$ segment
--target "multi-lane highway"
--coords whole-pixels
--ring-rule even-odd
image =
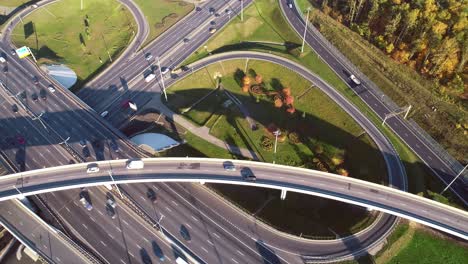
[[[163,67],[173,67],[183,60],[209,38],[210,34],[208,28],[213,27],[220,28],[229,20],[229,16],[223,11],[230,7],[237,14],[240,7],[239,1],[211,1],[200,6],[201,10],[195,11],[142,51],[134,54],[136,45],[126,51],[122,57],[106,72],[102,74],[93,82],[80,92],[79,96],[99,112],[106,110],[111,111],[108,120],[116,126],[124,123],[129,113],[120,108],[121,99],[132,99],[140,106],[148,101],[148,93],[157,96],[161,89],[155,82],[148,84],[143,81],[143,71],[157,62],[153,61],[148,63],[145,59],[145,54],[149,52],[155,57],[160,56]],[[78,139],[82,137],[89,137],[85,130],[98,131],[108,131],[108,128],[102,129],[103,125],[95,113],[78,100],[72,98],[72,106],[78,106],[70,112],[78,113],[78,115],[71,115],[65,107],[57,107],[61,100],[70,100],[68,92],[59,90],[59,95],[67,95],[53,103],[57,108],[49,109],[54,113],[49,123],[48,118],[44,118],[46,128],[41,129],[45,131],[33,132],[41,128],[30,118],[41,114],[44,110],[39,106],[35,107],[27,105],[25,110],[20,105],[21,123],[16,124],[17,115],[9,116],[11,124],[24,129],[12,134],[10,142],[16,141],[8,147],[10,159],[16,156],[22,157],[20,149],[24,148],[31,156],[32,160],[27,159],[23,165],[24,169],[40,168],[41,162],[49,161],[51,167],[55,161],[49,157],[40,157],[40,154],[47,153],[50,149],[44,146],[52,145],[64,159],[58,164],[63,164],[74,158],[71,154],[84,154]],[[111,139],[108,138],[109,134],[103,134],[103,137],[98,139],[97,147],[93,137],[87,145],[92,149],[89,160],[94,159],[124,158],[130,156],[134,149],[123,142],[118,144],[122,152],[114,152],[110,146],[113,138],[120,140],[119,133],[113,130]],[[36,72],[38,70],[21,60],[17,65],[10,67],[9,73],[5,74],[5,83],[7,88],[3,91],[5,95],[14,93],[22,89],[14,89],[24,83],[31,83],[32,75],[28,72]],[[389,166],[389,174],[395,175],[390,179],[394,186],[404,189],[401,167],[395,164]],[[358,243],[343,243],[346,250],[337,249],[338,255],[343,256],[355,252],[362,246],[370,244],[377,239],[375,235],[372,240],[362,244]],[[251,251],[258,252],[252,255],[252,262],[256,261],[260,252],[265,252],[265,247],[257,245],[240,247],[241,254]],[[80,131],[73,133],[73,129],[80,130],[66,121],[78,119],[77,127],[83,126],[83,118],[98,121],[95,125],[89,124]],[[185,207],[183,212],[173,213],[169,210],[174,207],[166,206],[170,215],[175,215],[185,220],[195,213]],[[123,188],[129,189],[133,196],[138,197],[146,187],[141,186],[135,187],[129,185]],[[3,97],[8,102],[1,106],[7,110],[9,104],[20,103],[22,99],[7,97]],[[143,39],[146,26],[139,21],[138,24],[140,28],[136,39]],[[219,260],[227,261],[231,255],[226,253],[222,248],[213,247],[226,255],[218,254]],[[9,81],[7,74],[11,73],[11,69],[16,69],[18,66],[20,70],[19,73],[11,78],[13,86]],[[177,197],[166,204],[173,204],[177,210],[181,210],[173,201],[177,204],[183,202],[183,198]],[[390,147],[388,152],[384,151],[384,158],[396,158],[394,150]],[[204,232],[196,231],[196,238],[204,241],[209,231]],[[167,187],[162,200],[170,200],[172,189]],[[57,144],[71,135],[69,142],[71,150],[66,146]],[[208,9],[213,6],[220,15],[216,16],[210,14]],[[73,194],[65,194],[64,201],[74,201]],[[47,83],[52,80],[40,80],[39,87],[46,88]],[[223,237],[218,244],[234,239],[229,236]],[[196,252],[202,255],[207,255],[202,248],[197,247]],[[22,147],[22,138],[26,140],[28,147]],[[190,45],[184,44],[183,38],[189,38]],[[11,46],[6,45],[3,49],[7,54]],[[283,255],[280,249],[280,255],[282,259],[287,259],[288,254]],[[326,250],[320,252],[324,255],[334,254]],[[168,226],[177,233],[177,225]],[[222,220],[210,224],[212,229]],[[103,140],[104,147],[99,147],[99,140]],[[33,85],[31,91],[40,92],[40,88],[35,89]],[[394,223],[391,218],[387,218],[387,223]],[[138,17],[137,10],[131,12]],[[19,77],[19,83],[14,83],[15,79]],[[68,126],[72,132],[63,129]],[[358,111],[350,108],[352,113]],[[392,226],[387,224],[385,230]],[[42,102],[39,97],[38,106]],[[74,212],[68,218],[73,218]],[[52,136],[48,136],[50,129]],[[283,237],[280,241],[287,241]],[[88,231],[81,228],[84,233]],[[26,137],[20,133],[26,133]],[[195,247],[191,243],[190,248]],[[246,5],[251,2],[245,1]],[[56,204],[57,208],[62,205]],[[201,193],[196,196],[203,196]]]
[[[174,182],[209,182],[256,186],[272,188],[321,196],[387,212],[413,220],[468,240],[468,212],[402,191],[381,185],[328,173],[301,168],[249,161],[241,161],[201,158],[149,158],[142,160],[144,167],[134,168],[129,167],[130,160],[121,160],[103,161],[94,163],[70,165],[8,175],[0,179],[0,200],[11,199],[20,195],[27,195],[58,190],[113,183],[107,171],[112,170],[115,183],[154,181]],[[98,167],[100,171],[94,172],[86,171],[91,167]],[[246,174],[255,176],[257,180],[248,180]],[[233,165],[235,169],[226,169],[226,165]],[[17,182],[20,178],[22,183],[18,188]]]
[[[362,100],[383,120],[387,114],[392,112],[388,106],[382,100],[382,96],[375,94],[374,89],[370,88],[372,84],[365,78],[361,78],[361,85],[353,85],[349,75],[353,74],[356,76],[365,76],[361,72],[357,72],[356,68],[341,55],[337,49],[331,48],[331,44],[328,43],[313,26],[310,26],[306,32],[305,37],[306,42],[329,66],[356,94]],[[391,128],[395,134],[399,136],[403,142],[412,149],[425,164],[447,185],[460,171],[453,171],[452,167],[432,150],[431,145],[424,137],[420,137],[407,123],[401,116],[395,116],[386,121],[387,126]],[[287,20],[295,31],[302,36],[305,28],[305,21],[303,17],[299,12],[293,1],[279,1],[283,13]],[[464,204],[468,206],[468,194],[462,181],[456,181],[450,188],[460,199]],[[288,8],[288,3],[292,3],[293,8]],[[464,175],[468,175],[467,171]]]

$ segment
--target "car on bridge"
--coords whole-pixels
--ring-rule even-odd
[[[247,167],[243,167],[241,170],[241,175],[244,180],[249,181],[255,182],[256,181],[256,177],[253,173],[251,169]]]
[[[86,208],[86,210],[91,211],[93,208],[93,206],[89,203],[85,197],[82,197],[80,200],[81,204],[85,207],[83,208]]]

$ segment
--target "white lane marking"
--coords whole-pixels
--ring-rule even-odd
[[[192,229],[194,229],[188,224],[185,225],[187,226]]]
[[[129,225],[129,223],[125,220],[122,219],[122,222],[127,225]]]
[[[142,196],[141,195],[139,196],[142,200],[146,201],[146,199]]]
[[[96,222],[96,220],[92,217],[90,215],[90,219],[94,222]]]
[[[203,247],[201,247],[201,249],[208,253],[209,251]]]
[[[100,243],[105,246],[107,247],[107,244],[105,243],[101,240]]]
[[[219,240],[220,236],[216,233],[213,233],[213,235],[217,237]]]
[[[69,212],[70,212],[70,209],[67,207],[64,208]]]
[[[111,239],[115,239],[114,238],[109,232],[108,235]]]
[[[246,255],[241,252],[242,251],[237,250],[237,253],[243,256],[244,256]]]
[[[172,210],[170,208],[166,207],[165,208],[170,212],[172,212]]]
[[[171,202],[177,206],[179,205],[174,201]]]
[[[130,252],[128,252],[130,256],[131,255],[134,259],[136,257]]]
[[[231,258],[232,261],[236,263],[240,263],[234,259],[234,258]]]
[[[60,262],[61,262],[61,259],[58,257],[56,257],[56,260]]]
[[[214,245],[214,243],[209,240],[207,240],[208,243],[212,245]]]
[[[87,229],[89,228],[84,224],[82,222],[82,226],[86,228]]]
[[[103,216],[103,213],[102,212],[98,210],[98,213]]]
[[[191,216],[192,218],[193,219],[198,222],[199,220],[195,217],[193,215]]]
[[[124,260],[120,259],[120,260],[123,264],[127,264],[126,263]]]

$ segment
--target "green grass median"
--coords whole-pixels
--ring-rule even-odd
[[[130,42],[133,37],[132,31],[137,28],[130,12],[116,0],[87,0],[84,5],[84,9],[80,11],[80,2],[73,0],[62,0],[52,4],[38,9],[23,19],[13,31],[13,41],[16,46],[29,46],[36,56],[40,64],[65,64],[76,72],[79,81],[75,86],[87,81],[106,65],[110,62],[110,58],[115,59],[119,54]]]

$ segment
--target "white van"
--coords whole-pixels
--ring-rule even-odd
[[[127,164],[127,169],[143,169],[144,167],[144,162],[141,160],[129,160]]]

